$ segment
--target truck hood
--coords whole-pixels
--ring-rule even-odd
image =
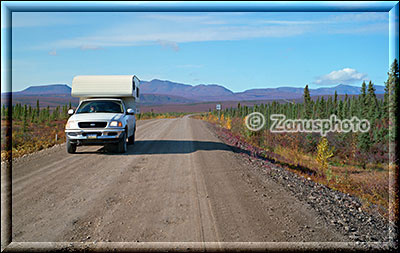
[[[114,120],[121,120],[121,119],[124,115],[125,114],[107,113],[81,113],[79,114],[75,114],[71,116],[69,120],[78,121],[106,121],[106,122]]]

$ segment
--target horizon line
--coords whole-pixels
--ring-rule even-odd
[[[164,80],[155,78],[149,81],[145,80],[140,81],[143,82],[151,82],[155,80],[166,82],[169,82],[182,85],[188,85],[194,87],[202,85],[208,86],[211,85],[216,85],[224,88],[232,92],[233,93],[240,93],[245,92],[251,90],[262,90],[268,89],[289,88],[297,88],[304,89],[306,85],[310,86],[310,84],[305,85],[301,87],[293,86],[284,86],[270,87],[252,88],[246,89],[242,91],[233,91],[223,85],[219,84],[194,84],[180,83],[176,81]],[[45,84],[31,85],[21,90],[13,91],[11,91],[11,93],[20,92],[22,92],[32,87],[48,86],[63,85],[72,88],[69,84],[65,83],[51,83],[49,84]],[[319,86],[315,88],[309,88],[311,90],[321,89],[328,88],[336,88],[339,86],[347,86],[360,88],[362,84],[358,86],[354,84],[336,84],[338,85],[328,86]],[[373,84],[374,87],[378,86],[385,87],[385,85]],[[5,93],[9,93],[7,92],[2,92],[2,94]],[[149,94],[153,94],[151,93],[146,93]]]

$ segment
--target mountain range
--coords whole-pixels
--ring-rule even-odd
[[[218,84],[206,84],[192,85],[173,82],[166,80],[153,79],[152,81],[140,81],[140,104],[145,105],[174,104],[182,104],[206,102],[238,101],[271,100],[276,100],[281,99],[286,100],[301,99],[305,88],[288,87],[268,88],[251,89],[240,92],[234,92]],[[65,84],[52,84],[46,85],[31,86],[21,91],[12,93],[13,103],[22,103],[35,104],[37,99],[51,106],[55,106],[61,104],[65,104],[65,101],[77,103],[78,99],[71,96],[71,88]],[[360,92],[360,87],[341,84],[333,87],[310,89],[311,96],[333,95],[335,91],[340,95],[348,94],[349,95],[358,95]],[[377,94],[384,94],[384,86],[374,85]],[[5,94],[1,94],[3,98],[6,98]]]
[[[193,86],[191,85],[172,82],[171,81],[155,79],[151,81],[141,81],[141,90],[143,94],[153,94],[172,95],[182,97],[196,101],[235,101],[258,100],[281,99],[292,99],[301,98],[305,88],[287,87],[252,89],[246,90],[242,92],[234,92],[220,85],[214,84],[202,84]],[[340,85],[333,87],[310,89],[311,96],[329,95],[333,95],[336,89],[338,94],[356,95],[360,93],[360,87],[340,84]],[[375,85],[376,93],[379,94],[384,94],[384,86]]]

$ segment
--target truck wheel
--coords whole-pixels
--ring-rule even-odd
[[[76,144],[71,143],[69,139],[67,139],[67,152],[72,154],[76,152]]]
[[[112,144],[108,144],[104,146],[105,153],[106,152],[111,153],[115,152],[116,146],[117,145]]]
[[[123,132],[120,137],[119,144],[118,142],[117,148],[117,152],[120,153],[125,153],[127,151],[127,147],[126,134],[127,133]]]
[[[128,138],[128,144],[133,145],[135,141],[135,130],[132,135],[129,137]]]

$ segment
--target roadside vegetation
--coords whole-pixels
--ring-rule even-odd
[[[174,118],[177,118],[182,117],[185,115],[190,114],[188,113],[175,112],[163,113],[154,113],[152,109],[150,112],[142,113],[137,114],[136,117],[137,120],[154,119]]]
[[[35,107],[28,105],[17,104],[11,107],[12,121],[11,148],[7,150],[6,143],[6,128],[10,122],[7,118],[9,108],[2,104],[1,113],[1,160],[4,161],[9,159],[12,153],[12,158],[16,158],[44,149],[66,142],[66,137],[64,131],[66,123],[69,117],[67,109],[72,108],[71,103],[63,106],[57,106],[56,108],[44,107],[40,108],[40,102],[38,99]],[[188,113],[156,113],[152,112],[140,113],[136,115],[136,120],[171,118],[181,117]]]
[[[6,128],[10,121],[7,117],[9,108],[7,108],[4,104],[1,109],[1,121],[2,125],[1,132],[1,160],[8,160],[11,155],[15,158],[34,152],[65,142],[65,136],[64,129],[68,116],[67,112],[71,105],[58,106],[51,109],[50,107],[40,108],[40,103],[38,99],[37,101],[36,107],[18,104],[14,105],[11,109],[12,118],[11,149],[6,148]]]
[[[321,97],[314,101],[310,97],[308,86],[304,88],[303,103],[281,103],[275,102],[248,107],[238,104],[236,108],[226,108],[219,113],[215,111],[203,114],[196,117],[216,124],[228,130],[231,134],[236,143],[241,142],[247,143],[262,151],[262,156],[274,162],[282,165],[295,173],[337,190],[359,197],[366,207],[377,207],[381,214],[387,217],[398,214],[398,197],[394,181],[398,169],[390,156],[394,156],[394,143],[398,130],[398,123],[394,120],[398,109],[395,102],[399,100],[399,67],[396,60],[391,66],[386,84],[384,99],[377,99],[372,81],[367,84],[363,82],[360,95],[350,97],[346,95],[342,101],[336,95],[327,99]],[[333,113],[340,119],[351,119],[354,115],[361,119],[368,119],[371,126],[370,131],[365,133],[355,132],[344,133],[330,132],[324,138],[318,133],[270,133],[271,122],[269,118],[270,114],[283,114],[289,119],[328,119]],[[266,125],[259,131],[255,132],[248,129],[245,124],[245,117],[252,112],[260,112],[266,116]],[[389,187],[389,179],[392,185],[394,187]]]

